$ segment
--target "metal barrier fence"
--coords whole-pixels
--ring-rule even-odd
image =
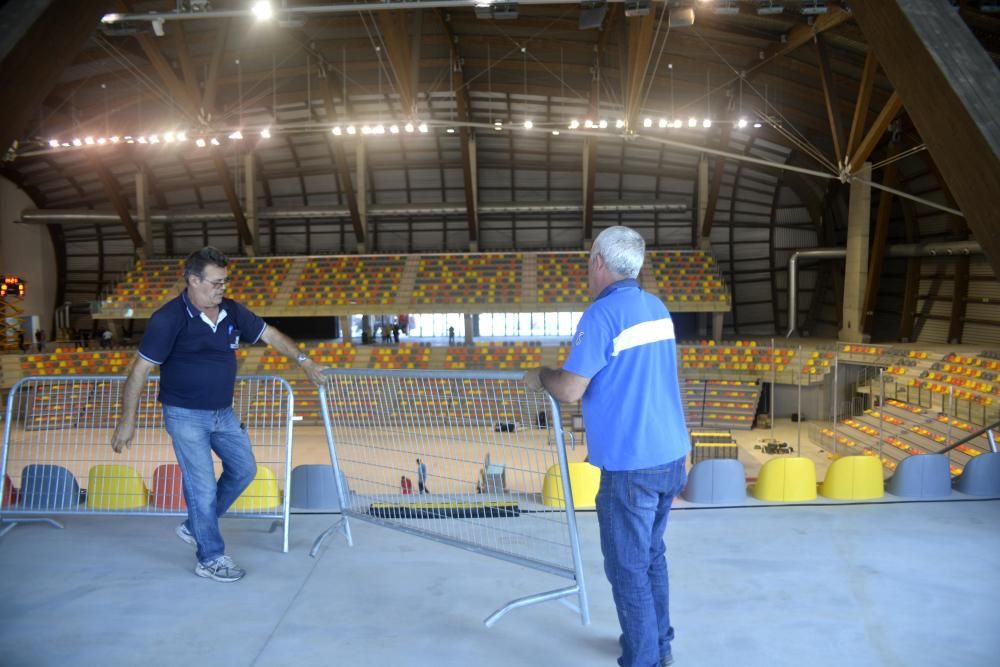
[[[486,619],[487,628],[512,609],[549,600],[559,600],[579,613],[584,624],[590,623],[563,432],[557,403],[545,394],[528,391],[514,372],[380,371],[379,370],[328,370],[329,380],[320,392],[325,429],[344,517],[317,538],[311,554],[315,555],[326,536],[340,529],[351,545],[350,518],[358,519],[570,579],[573,585],[511,601]],[[417,459],[426,467],[426,480],[421,480]],[[576,594],[578,609],[566,599]]]
[[[62,527],[49,516],[81,514],[155,516],[164,515],[186,516],[181,475],[157,400],[158,376],[150,378],[140,399],[137,426],[131,447],[116,455],[110,446],[113,431],[119,420],[124,376],[48,376],[24,378],[15,384],[8,397],[0,472],[4,486],[0,522],[7,524],[0,537],[21,522],[45,522]],[[283,552],[288,551],[290,477],[292,449],[293,396],[289,384],[279,377],[239,376],[236,381],[233,407],[250,438],[257,463],[257,477],[225,515],[273,519],[272,532],[283,522]],[[217,475],[222,464],[216,459]]]

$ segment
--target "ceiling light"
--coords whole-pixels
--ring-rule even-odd
[[[354,125],[351,125],[347,126],[346,131],[348,135],[354,135],[358,132],[357,131]]]
[[[455,129],[451,127],[447,127],[449,128],[446,128],[446,133],[451,134],[455,133]]]
[[[607,120],[601,119],[598,124],[600,129],[604,129],[607,128],[608,124]]]
[[[763,0],[756,10],[758,15],[775,15],[780,14],[784,11],[784,7],[779,4],[774,4],[773,0],[767,0]]]
[[[594,124],[590,119],[586,119],[584,122],[584,127],[588,129],[593,128]]]
[[[404,129],[407,133],[412,133],[414,130],[414,126],[413,124],[409,122],[405,124]]]
[[[690,117],[687,124],[689,128],[693,128],[697,126],[698,122],[696,118],[694,117]]]
[[[625,16],[630,18],[647,16],[650,11],[650,0],[624,0],[625,10]]]
[[[366,125],[363,125],[361,131],[363,135],[369,135],[373,132],[372,131],[370,127]]]
[[[214,146],[219,146],[220,144],[219,139],[215,137],[211,137],[210,144]]]
[[[817,0],[812,0],[813,1],[807,5],[804,1],[800,7],[801,14],[806,15],[818,15],[827,13],[828,9],[825,3]]]
[[[524,128],[529,130],[533,128],[533,123],[530,119],[524,121]]]
[[[384,125],[380,124],[375,126],[374,130],[374,134],[380,135],[384,135],[385,133],[385,129]]]
[[[240,130],[237,130],[228,135],[228,138],[232,140],[242,140],[243,136]]]
[[[336,126],[331,129],[332,134],[336,136],[341,136],[342,132],[342,129],[338,126]]]
[[[390,126],[389,130],[391,134],[398,134],[400,130],[398,126],[394,124]]]
[[[617,119],[615,125],[616,129],[621,129],[625,127],[625,121],[621,119]]]
[[[271,137],[271,133],[269,127],[265,127],[261,132],[260,134],[261,138],[266,139],[272,138]]]
[[[707,119],[704,119],[702,124],[704,128],[709,128],[712,126],[712,122],[710,119],[706,118]]]
[[[661,118],[658,122],[658,127],[662,129],[667,127],[669,123],[668,122],[665,118]]]
[[[144,136],[138,136],[136,139],[137,143],[142,144],[147,144],[148,142],[146,137]]]
[[[50,147],[54,148],[58,148],[60,146],[60,142],[58,140],[54,139],[50,139],[48,143]]]
[[[502,126],[502,121],[498,120],[494,122],[494,129],[498,131],[502,130],[503,124]]]
[[[550,133],[554,136],[558,136],[560,135],[560,131],[556,129],[555,129]]]
[[[748,122],[746,118],[740,118],[737,123],[737,126],[742,129],[742,128],[746,128],[748,124]]]
[[[426,123],[420,123],[417,128],[420,133],[427,133],[428,131],[428,127]]]
[[[579,120],[573,119],[570,123],[568,127],[570,128],[568,129],[578,129],[580,126]]]
[[[163,139],[165,143],[171,143],[175,140],[175,136],[173,132],[167,132],[166,134],[165,132]]]
[[[265,0],[260,0],[253,5],[251,10],[257,20],[270,20],[273,16],[273,9],[269,1]]]
[[[762,123],[760,122],[755,122],[753,125],[753,127],[758,129],[762,127]]]
[[[149,142],[152,144],[156,144],[160,143],[160,139],[158,135],[154,134],[149,136]]]
[[[672,127],[676,128],[680,128],[683,127],[683,121],[679,118],[678,118],[673,121],[672,126]]]
[[[176,134],[176,140],[179,142],[183,142],[187,141],[187,135],[185,131],[181,131]]]
[[[643,121],[643,127],[647,128],[651,127],[653,123],[652,119],[647,117]]]
[[[89,145],[93,145],[95,142],[94,138],[92,136],[88,136],[83,140],[85,144]]]
[[[99,137],[96,142],[99,145],[104,145],[107,143],[107,139],[103,137]]]
[[[196,146],[201,148],[206,146],[206,143],[204,139],[200,137],[195,140],[195,144]]]
[[[732,0],[725,0],[724,4],[713,6],[712,10],[714,14],[739,14],[739,6]]]

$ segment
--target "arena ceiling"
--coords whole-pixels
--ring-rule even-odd
[[[581,248],[606,224],[638,226],[654,245],[692,245],[700,236],[720,244],[719,230],[728,226],[729,268],[760,258],[760,248],[741,258],[736,247],[745,229],[751,246],[762,232],[771,239],[768,269],[775,267],[774,229],[784,228],[799,247],[837,241],[837,231],[821,227],[861,163],[897,164],[896,191],[921,200],[916,211],[932,223],[926,237],[951,234],[933,227],[957,207],[941,176],[940,151],[929,150],[904,103],[865,36],[857,3],[814,0],[730,0],[653,2],[601,3],[411,2],[353,6],[302,0],[272,3],[277,14],[267,21],[254,18],[249,0],[135,1],[82,0],[71,3],[7,2],[0,66],[7,108],[0,112],[0,144],[10,147],[1,172],[30,195],[38,210],[24,220],[49,224],[67,281],[92,298],[137,254],[174,256],[206,243],[249,254]],[[1000,60],[1000,20],[995,2],[960,0],[953,9],[996,66]],[[864,16],[868,32],[877,35],[880,17]],[[698,230],[699,206],[707,222]]]

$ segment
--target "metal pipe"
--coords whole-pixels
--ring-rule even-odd
[[[354,13],[388,10],[473,8],[482,4],[483,0],[404,0],[397,2],[375,2],[351,4],[346,3],[308,6],[286,7],[274,8],[274,21],[280,21],[289,19],[298,15],[319,14]],[[242,10],[217,10],[189,12],[110,13],[101,17],[101,23],[108,25],[124,22],[138,21],[159,22],[179,20],[213,19],[224,18],[255,18],[253,11],[249,9]],[[545,5],[566,4],[566,0],[516,0],[519,5]],[[606,0],[613,3],[622,3],[626,0]]]
[[[974,241],[953,241],[949,242],[912,244],[901,244],[888,247],[884,254],[889,257],[922,257],[945,256],[965,256],[983,253],[981,245]],[[788,305],[788,317],[789,327],[785,338],[791,338],[797,331],[797,277],[798,263],[800,259],[829,259],[846,257],[846,248],[818,248],[798,251],[790,255],[788,267]]]
[[[116,212],[91,210],[68,210],[26,209],[21,212],[20,222],[26,224],[120,224],[120,218]],[[376,205],[368,207],[368,217],[459,215],[465,215],[466,209],[464,205],[435,204],[431,205]],[[259,209],[256,216],[261,219],[286,220],[328,218],[349,218],[349,210],[345,207],[280,207]],[[547,214],[558,213],[576,213],[582,211],[583,205],[572,203],[536,203],[530,204],[507,203],[480,206],[480,214],[529,213]],[[233,213],[227,209],[202,210],[154,211],[150,213],[150,220],[158,223],[175,222],[220,222],[233,220]],[[674,202],[654,201],[639,202],[610,202],[593,205],[595,212],[636,212],[681,211],[687,210],[687,204]]]

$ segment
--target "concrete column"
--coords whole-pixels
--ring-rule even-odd
[[[469,248],[469,252],[479,252],[479,247],[478,236],[480,232],[478,213],[478,180],[477,157],[477,149],[476,134],[470,131],[468,144],[469,148],[469,170],[470,174],[473,204],[476,219],[474,220],[477,236],[476,240],[470,241]]]
[[[697,168],[697,182],[696,186],[697,200],[697,209],[695,237],[700,242],[702,238],[706,220],[709,196],[709,164],[707,155],[701,153]]]
[[[144,259],[153,253],[153,238],[150,214],[148,184],[148,177],[141,168],[135,173],[135,179],[137,214],[137,222],[140,234],[144,243],[143,247],[140,251],[140,256]]]
[[[355,183],[356,197],[360,221],[362,227],[364,231],[364,238],[368,240],[370,232],[367,222],[367,162],[366,143],[364,139],[358,139],[356,147],[356,166]],[[358,253],[364,253],[368,251],[364,244],[359,244]]]
[[[714,312],[712,315],[712,339],[718,342],[722,339],[723,329],[723,325],[725,313],[721,312]]]
[[[256,213],[256,201],[255,188],[256,182],[255,165],[255,161],[252,154],[248,153],[244,158],[245,189],[244,187],[245,198],[244,212],[250,232],[252,241],[252,245],[255,251],[260,251],[259,219]]]
[[[463,314],[465,325],[465,331],[464,342],[467,346],[473,344],[475,335],[477,333],[478,325],[478,315],[467,313]]]
[[[864,312],[864,293],[868,278],[871,208],[871,163],[865,163],[852,181],[849,195],[847,253],[844,282],[842,327],[839,333],[839,339],[846,342],[863,343],[862,327]]]

